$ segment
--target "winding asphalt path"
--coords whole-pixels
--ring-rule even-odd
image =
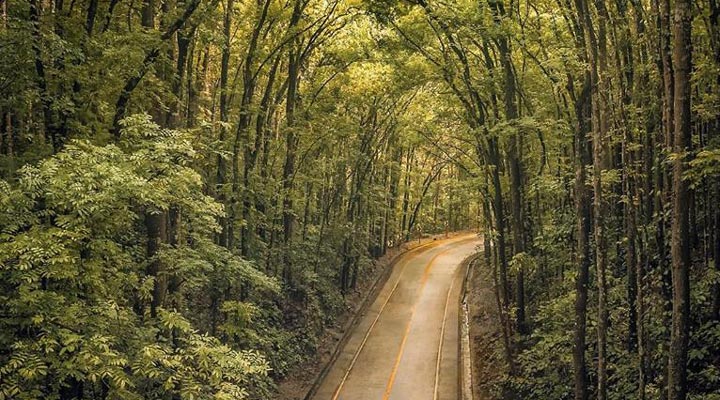
[[[480,241],[474,233],[448,239],[436,241],[411,251],[397,262],[389,278],[376,299],[357,325],[344,348],[315,395],[316,400],[377,400],[396,399],[419,400],[458,399],[458,301],[462,278],[460,263],[474,252]]]

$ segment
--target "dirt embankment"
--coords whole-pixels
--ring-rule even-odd
[[[470,353],[472,358],[472,386],[474,400],[496,400],[492,393],[492,388],[502,377],[503,369],[505,364],[502,355],[502,337],[493,283],[493,272],[490,266],[485,265],[483,257],[479,257],[471,266],[470,274],[468,278],[467,289],[467,301],[469,316]]]
[[[404,253],[442,238],[449,237],[468,232],[458,232],[447,235],[443,234],[435,235],[413,240],[396,247],[390,248],[384,256],[374,261],[372,266],[358,281],[357,288],[347,296],[345,312],[339,316],[336,323],[327,329],[325,333],[320,339],[320,345],[317,351],[316,356],[296,368],[282,381],[278,385],[278,392],[274,398],[278,400],[303,400],[316,382],[324,369],[329,363],[348,331],[352,330],[355,316],[363,313],[366,306],[372,303],[377,294],[377,289],[381,288],[389,275],[392,266]]]

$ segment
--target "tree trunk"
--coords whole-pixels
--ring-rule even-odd
[[[32,45],[34,56],[34,62],[37,84],[42,106],[44,135],[51,142],[54,152],[59,152],[65,138],[61,136],[54,118],[52,96],[49,92],[48,83],[46,75],[45,64],[42,54],[43,42],[41,27],[42,2],[39,0],[30,0],[29,5],[30,14],[29,19],[32,31]]]
[[[157,257],[161,244],[165,242],[167,238],[167,225],[166,212],[161,210],[154,210],[145,212],[145,225],[147,232],[147,257],[149,261],[146,274],[154,279],[154,284],[153,293],[151,301],[151,317],[156,318],[158,308],[163,306],[166,292],[167,292],[167,278],[164,265]]]
[[[713,262],[717,273],[720,273],[720,208],[714,206],[714,231],[712,247],[713,245]],[[720,321],[720,282],[716,282],[713,287],[713,303],[711,316],[713,320]],[[720,201],[720,188],[716,187],[715,190],[715,201]]]
[[[85,26],[88,37],[92,36],[94,26],[97,13],[97,11],[99,0],[90,0],[88,4],[88,9],[86,19],[86,26]]]
[[[586,346],[587,316],[587,310],[590,258],[590,244],[591,212],[589,191],[586,184],[586,166],[591,163],[591,159],[587,141],[587,135],[590,130],[591,106],[591,99],[590,74],[586,72],[581,93],[576,101],[575,110],[577,121],[577,127],[575,133],[575,206],[576,216],[577,266],[575,312],[575,321],[573,355],[574,385],[575,400],[587,400],[589,395],[585,356]],[[571,80],[569,91],[573,91]]]
[[[112,123],[111,132],[118,140],[121,135],[121,122],[126,115],[127,109],[130,99],[132,93],[154,64],[160,54],[161,47],[155,46],[147,51],[138,71],[127,79],[116,102],[115,111]],[[182,14],[175,21],[168,25],[167,29],[160,35],[160,41],[164,43],[168,41],[178,30],[182,28],[195,11],[199,5],[201,0],[190,0]]]
[[[228,115],[228,79],[231,44],[232,11],[234,7],[234,0],[227,0],[223,24],[223,35],[224,43],[221,56],[219,109],[220,113],[220,120],[219,145],[224,149],[228,129],[227,127],[229,118]],[[219,222],[221,229],[218,239],[218,245],[225,247],[229,247],[229,220],[228,216],[229,212],[226,192],[227,174],[227,169],[225,157],[222,151],[217,154],[216,195],[220,203],[225,204],[225,215],[221,217]]]
[[[294,39],[289,53],[288,68],[288,83],[286,105],[286,157],[283,169],[283,188],[284,192],[283,203],[283,218],[284,242],[288,245],[291,241],[294,233],[295,223],[295,216],[293,208],[293,177],[295,173],[295,165],[298,140],[296,129],[295,112],[296,105],[298,98],[298,93],[301,53],[299,39]],[[295,3],[290,23],[290,29],[294,29],[300,20],[302,13],[302,0],[296,0]]]
[[[275,80],[280,62],[280,56],[277,56],[268,74],[269,74],[262,99],[261,98],[258,114],[256,118],[255,137],[254,146],[246,163],[246,167],[247,175],[256,168],[258,157],[262,157],[262,153],[266,145],[270,131],[269,127],[270,117],[270,110]],[[263,196],[256,196],[255,207],[259,214],[265,217],[265,199],[260,198]],[[266,240],[266,221],[260,221],[256,226],[257,235],[264,240]],[[245,197],[244,213],[247,214],[251,205],[249,196]],[[264,184],[265,180],[263,178],[260,185]],[[247,219],[247,215],[243,214],[243,218]],[[245,178],[249,182],[249,175]],[[262,185],[258,190],[263,190]]]
[[[508,151],[510,179],[511,217],[511,228],[513,236],[513,247],[515,255],[525,252],[525,234],[523,226],[523,219],[522,210],[524,199],[522,187],[523,173],[521,161],[521,136],[516,132],[510,136]],[[518,118],[516,78],[512,61],[512,55],[507,36],[503,34],[497,41],[499,51],[500,63],[503,69],[504,85],[503,89],[506,120],[510,122]],[[525,269],[521,262],[516,277],[516,323],[518,333],[522,335],[527,334],[524,281]],[[495,17],[498,24],[506,15],[505,8],[502,1],[490,1]]]
[[[179,128],[185,119],[181,118],[185,107],[182,107],[184,98],[183,91],[183,83],[190,63],[189,56],[190,45],[195,32],[194,28],[187,31],[180,31],[177,35],[177,57],[174,74],[171,78],[171,87],[173,98],[170,103],[166,118],[166,125],[171,128]]]
[[[250,127],[253,115],[252,107],[257,80],[257,73],[253,70],[254,66],[259,37],[265,23],[270,1],[266,0],[263,5],[258,20],[253,29],[247,51],[243,68],[243,94],[240,109],[240,113],[233,150],[233,182],[231,214],[231,225],[238,215],[237,207],[242,207],[240,214],[243,218],[240,239],[241,255],[245,257],[249,255],[250,238],[253,231],[250,226],[251,210],[250,192],[249,188],[250,182],[250,176],[255,163],[254,143],[250,139]],[[240,157],[240,147],[244,146],[243,169],[242,178],[239,171]],[[233,230],[229,229],[229,240],[231,248],[233,245]],[[243,187],[240,189],[241,179]],[[242,203],[238,198],[242,197]]]
[[[141,10],[141,25],[145,28],[154,29],[155,21],[155,10],[156,6],[155,4],[155,0],[143,0]]]
[[[400,231],[402,235],[402,240],[408,241],[410,238],[410,233],[407,229],[407,224],[409,205],[410,188],[412,167],[414,162],[414,149],[410,148],[407,152],[406,157],[406,165],[405,172],[403,189],[402,212],[400,228]]]
[[[684,400],[687,395],[687,359],[689,335],[690,300],[690,291],[689,272],[691,260],[689,236],[689,214],[688,209],[689,191],[687,182],[682,178],[688,156],[686,153],[691,150],[691,72],[692,64],[691,53],[692,49],[691,38],[692,2],[688,0],[676,0],[675,5],[673,60],[675,69],[674,86],[674,152],[676,156],[673,162],[673,206],[671,232],[671,246],[673,303],[672,324],[668,371],[668,400]]]
[[[595,250],[596,268],[598,287],[597,357],[597,400],[605,400],[607,396],[607,328],[608,323],[606,271],[607,265],[607,249],[605,233],[605,207],[602,188],[602,171],[606,168],[605,157],[605,147],[607,130],[607,107],[605,98],[607,89],[605,72],[607,63],[605,24],[607,14],[602,1],[598,0],[594,3],[598,13],[598,28],[597,35],[593,24],[588,3],[581,1],[576,2],[585,38],[585,43],[590,79],[592,106],[591,115],[593,138],[593,207]]]
[[[514,352],[513,344],[511,338],[512,332],[509,314],[510,308],[510,301],[508,275],[508,263],[506,249],[506,239],[505,216],[502,194],[502,188],[500,178],[499,150],[496,138],[491,138],[488,142],[489,146],[488,153],[491,172],[491,182],[493,189],[493,207],[495,224],[498,262],[500,282],[499,288],[502,304],[501,319],[508,338],[508,344],[511,354]],[[516,370],[514,361],[511,356],[509,362],[509,366],[511,375],[515,374]]]

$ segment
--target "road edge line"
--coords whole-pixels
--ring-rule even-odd
[[[461,264],[461,268],[465,268],[465,273],[461,285],[461,291],[457,305],[458,309],[458,334],[460,335],[458,343],[458,400],[474,400],[474,392],[472,386],[472,358],[470,352],[471,345],[469,335],[469,326],[467,332],[463,333],[463,323],[468,316],[469,310],[465,308],[469,277],[473,263],[481,256],[484,249],[483,249],[465,258]],[[471,388],[467,394],[465,388],[466,383],[465,376],[465,367],[466,363],[470,363],[469,387]],[[465,351],[463,344],[466,338],[468,342],[467,352]]]
[[[434,383],[433,396],[433,400],[438,400],[438,391],[439,385],[440,371],[442,359],[442,353],[445,335],[445,329],[447,321],[447,314],[450,304],[451,297],[454,287],[456,278],[453,275],[447,294],[443,314],[441,325],[441,329],[437,355],[435,374]],[[461,263],[460,268],[462,268],[464,260]],[[460,318],[460,314],[458,314],[458,318]]]

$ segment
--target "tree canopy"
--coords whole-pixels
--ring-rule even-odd
[[[500,378],[484,385],[498,398],[565,399],[720,399],[720,24],[720,8],[715,0],[524,0],[450,1],[424,0],[0,0],[0,399],[122,399],[271,398],[276,386],[316,354],[323,333],[348,311],[349,298],[378,274],[373,262],[391,248],[424,235],[471,229],[484,235],[483,267],[493,271],[501,336],[497,347]]]

